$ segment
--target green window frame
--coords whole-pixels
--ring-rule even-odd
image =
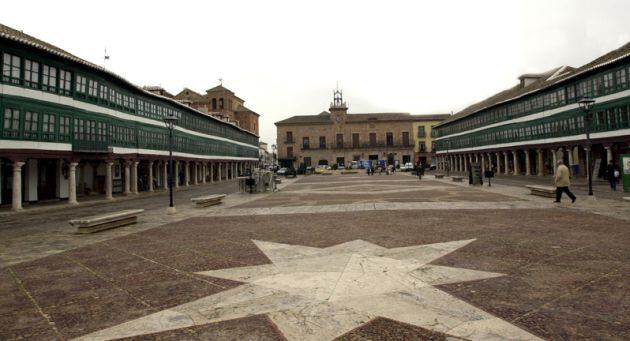
[[[55,67],[43,64],[42,67],[42,74],[41,89],[45,91],[52,92],[57,92],[57,68]]]
[[[3,137],[16,138],[20,137],[20,113],[19,109],[7,108],[4,110],[3,121]]]
[[[21,81],[21,76],[20,78],[21,70],[21,58],[18,56],[4,52],[2,60],[3,67],[2,74],[2,81],[20,85]]]
[[[31,111],[24,111],[24,118],[23,135],[24,139],[37,140],[39,136],[38,130],[39,120],[39,113]]]
[[[56,115],[52,113],[42,113],[42,134],[41,136],[42,140],[53,141],[55,140],[56,132]]]
[[[75,93],[80,97],[84,99],[87,93],[87,78],[84,76],[80,75],[76,75],[75,80]]]
[[[98,94],[99,84],[96,80],[90,79],[88,81],[88,98],[94,101],[96,101],[98,98]]]
[[[63,69],[59,69],[59,93],[67,96],[71,95],[72,91],[72,73],[69,71]]]
[[[24,59],[24,85],[27,87],[38,89],[40,84],[39,75],[40,77],[40,65],[38,62],[28,59]]]
[[[59,140],[62,141],[70,141],[71,135],[71,120],[70,116],[60,115],[59,122]]]
[[[107,85],[101,83],[100,85],[99,83],[99,99],[100,103],[107,104],[108,104],[108,93],[109,93]]]

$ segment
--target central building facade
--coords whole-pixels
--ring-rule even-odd
[[[431,138],[432,134],[431,127],[446,119],[450,115],[412,115],[408,113],[348,113],[348,106],[343,100],[341,90],[335,90],[329,110],[316,115],[308,115],[294,116],[275,123],[277,130],[278,158],[280,166],[296,168],[302,166],[332,165],[347,166],[351,161],[368,160],[385,160],[387,164],[415,163],[419,161],[426,165],[432,162]]]

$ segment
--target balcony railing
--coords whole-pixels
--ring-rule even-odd
[[[72,150],[76,152],[108,152],[108,143],[105,141],[100,141],[78,140],[74,140],[72,143]]]
[[[414,146],[413,140],[406,144],[400,143],[387,144],[383,142],[375,143],[376,144],[366,143],[357,144],[355,143],[347,143],[339,144],[335,143],[330,146],[331,149],[398,149],[413,148]]]
[[[284,143],[287,144],[291,144],[295,143],[295,139],[291,138],[286,138],[288,139],[285,139]]]

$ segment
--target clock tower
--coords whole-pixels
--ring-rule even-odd
[[[342,90],[336,89],[333,93],[333,100],[330,106],[330,116],[334,123],[339,124],[345,122],[347,114],[348,109],[347,104],[343,101]]]

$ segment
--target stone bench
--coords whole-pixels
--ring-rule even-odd
[[[142,209],[132,209],[130,210],[126,210],[104,214],[75,219],[69,221],[69,225],[77,227],[77,233],[92,233],[100,231],[133,224],[137,222],[138,215],[145,211]]]
[[[531,185],[526,185],[525,187],[531,190],[530,194],[545,197],[554,198],[556,194],[556,188],[554,187],[549,186]]]
[[[193,198],[189,199],[195,204],[195,207],[200,208],[220,204],[222,201],[226,196],[225,194],[214,194],[216,195],[211,195],[200,197]]]
[[[462,176],[451,176],[451,180],[454,182],[462,182],[463,178]]]
[[[624,202],[625,201],[629,201],[630,203],[630,197],[623,197]]]
[[[444,174],[436,174],[434,175],[436,179],[440,179],[444,178]]]

